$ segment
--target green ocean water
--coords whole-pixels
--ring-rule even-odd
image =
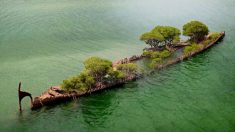
[[[0,131],[20,131],[24,132],[49,131],[118,131],[122,132],[129,131],[212,131],[230,132],[235,131],[235,34],[235,0],[153,0],[56,0],[0,0]],[[208,25],[211,31],[226,31],[226,36],[222,42],[203,53],[183,62],[164,69],[135,82],[84,97],[77,100],[51,107],[47,107],[34,111],[30,111],[28,98],[23,99],[23,114],[18,113],[18,105],[17,92],[18,82],[22,81],[23,85],[22,89],[30,92],[35,96],[39,95],[50,86],[60,84],[62,80],[79,73],[83,68],[82,61],[91,56],[100,56],[114,61],[126,57],[136,54],[140,54],[145,45],[138,40],[140,34],[147,31],[158,25],[170,25],[181,28],[184,23],[194,19],[202,21]]]

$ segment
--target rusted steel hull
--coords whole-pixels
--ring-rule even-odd
[[[99,91],[116,86],[124,84],[130,81],[136,80],[137,78],[137,76],[130,76],[124,80],[120,80],[110,84],[102,85],[99,87],[90,89],[89,91],[81,92],[67,92],[63,90],[58,86],[54,86],[50,88],[41,95],[37,97],[35,97],[33,102],[32,105],[31,110],[34,110],[42,107],[43,106],[48,106],[53,105],[66,101],[74,99],[78,97],[86,95]]]
[[[58,103],[73,99],[75,98],[89,94],[109,88],[119,85],[124,84],[130,81],[136,80],[139,77],[135,76],[131,76],[124,80],[120,80],[110,84],[101,85],[101,86],[96,88],[92,88],[91,90],[84,92],[67,92],[63,90],[58,86],[54,86],[50,88],[41,95],[37,97],[34,98],[31,109],[34,110],[42,107],[43,106],[48,106],[58,104]],[[215,44],[221,40],[222,40],[225,35],[225,32],[221,32],[221,34],[216,40],[205,46],[201,48],[196,51],[189,53],[191,54],[183,55],[173,60],[170,60],[166,63],[165,64],[156,66],[156,69],[160,69],[179,62],[183,60],[187,59],[201,52],[202,52],[211,47]],[[142,59],[144,57],[141,55],[139,56],[134,56],[128,59],[126,58],[113,64],[114,66],[118,64],[121,64],[127,62],[131,62]]]
[[[156,69],[160,69],[171,65],[187,59],[206,50],[208,49],[223,39],[225,35],[225,32],[221,32],[221,34],[216,40],[201,48],[197,50],[192,52],[189,54],[183,55],[173,60],[169,60],[167,63],[160,65],[156,66]]]

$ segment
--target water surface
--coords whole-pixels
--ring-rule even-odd
[[[162,1],[158,0],[76,0],[0,0],[0,120],[0,131],[75,131],[193,131],[235,131],[235,37],[235,0],[166,0]],[[53,85],[58,85],[63,79],[79,73],[83,68],[82,61],[91,56],[98,56],[114,60],[140,53],[145,45],[138,40],[140,34],[150,30],[156,25],[170,25],[181,28],[183,24],[192,19],[196,19],[208,24],[211,31],[227,31],[224,41],[203,53],[187,61],[172,66],[147,77],[132,83],[86,97],[82,97],[78,100],[51,107],[45,107],[36,111],[29,111],[29,98],[23,100],[24,113],[18,114],[17,86],[19,81],[23,81],[23,90],[29,91],[35,96],[40,94],[47,88]]]

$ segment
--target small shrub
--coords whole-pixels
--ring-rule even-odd
[[[150,67],[153,68],[155,68],[157,65],[162,63],[162,59],[160,58],[156,58],[152,59],[152,60],[150,64]]]
[[[158,57],[162,58],[166,58],[170,56],[171,55],[170,51],[166,50],[165,50],[161,52],[160,51],[160,56]]]
[[[168,57],[172,54],[167,50],[163,50],[165,51],[156,51],[151,54],[151,57],[152,59],[157,58],[162,58],[163,59]]]
[[[117,70],[121,71],[126,74],[132,74],[137,72],[138,68],[137,64],[131,63],[127,63],[129,64],[121,64],[117,66]]]
[[[109,72],[110,77],[116,79],[122,79],[126,77],[125,73],[121,72],[123,71],[115,70],[116,71],[113,70]]]
[[[183,51],[185,55],[186,54],[189,54],[192,50],[192,46],[186,46]]]
[[[202,43],[203,45],[207,45],[216,40],[221,34],[217,32],[213,32],[215,33],[210,33],[206,39],[206,41],[205,39]]]
[[[221,34],[217,32],[213,32],[215,33],[211,33],[208,37],[208,41],[209,40],[213,41],[217,39]]]
[[[198,44],[194,43],[190,45],[185,47],[183,51],[184,54],[190,54],[190,53],[199,49],[202,48],[203,45]]]
[[[150,57],[153,58],[158,58],[160,56],[160,52],[159,51],[155,51],[151,53]]]
[[[91,76],[86,72],[82,72],[79,76],[76,76],[66,80],[65,79],[61,85],[62,89],[67,90],[65,91],[77,90],[84,91],[91,87],[95,82],[94,78]]]
[[[212,41],[208,39],[202,42],[203,45],[207,45],[211,43]]]
[[[145,50],[143,53],[143,56],[147,57],[151,57],[151,55],[153,51],[149,51]]]
[[[149,57],[153,59],[156,58],[163,58],[161,59],[169,57],[171,55],[170,51],[166,50],[162,50],[164,51],[144,51],[143,55],[147,57]]]
[[[171,52],[167,50],[162,50],[164,51],[144,51],[143,55],[152,59],[150,65],[148,65],[152,68],[155,68],[157,65],[162,63],[162,60],[170,56],[171,54]]]
[[[62,88],[63,89],[67,91],[73,90],[77,90],[81,88],[81,84],[80,80],[78,76],[74,77],[73,77],[69,79],[63,80],[63,82],[61,86]]]

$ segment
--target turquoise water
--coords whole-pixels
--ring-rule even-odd
[[[0,101],[0,131],[108,131],[235,131],[235,16],[235,0],[163,0],[127,0],[53,0],[0,0]],[[23,90],[29,91],[35,96],[39,95],[47,88],[53,85],[58,85],[63,79],[79,73],[83,68],[82,61],[91,56],[98,56],[114,60],[140,53],[145,45],[137,39],[141,33],[148,31],[156,25],[170,25],[181,28],[183,24],[192,19],[196,19],[208,24],[211,31],[226,31],[226,36],[223,42],[193,58],[165,69],[132,83],[85,97],[78,100],[51,107],[45,107],[36,111],[30,111],[28,98],[23,99],[23,114],[18,114],[17,86],[19,81],[23,81]]]

